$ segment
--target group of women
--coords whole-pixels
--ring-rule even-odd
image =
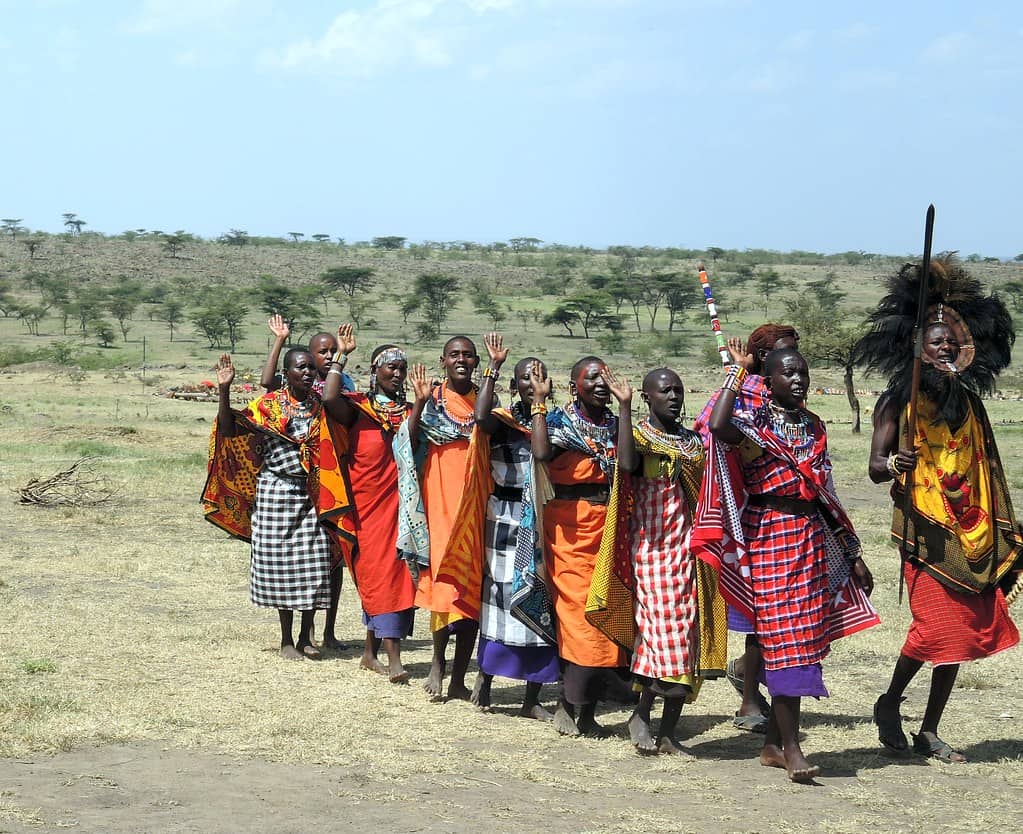
[[[282,656],[294,660],[320,655],[310,636],[314,609],[328,608],[327,645],[332,635],[342,561],[357,587],[367,631],[362,665],[400,684],[410,677],[401,660],[401,641],[411,634],[415,608],[429,612],[434,658],[424,687],[433,699],[468,699],[489,710],[494,676],[525,681],[521,716],[551,721],[562,735],[604,735],[595,711],[603,699],[632,702],[629,735],[638,753],[686,755],[676,735],[680,714],[707,678],[727,675],[743,696],[735,726],[765,733],[761,764],[786,769],[792,781],[811,781],[818,771],[805,760],[799,744],[799,698],[827,696],[820,667],[831,641],[879,622],[867,599],[873,585],[849,521],[835,496],[823,422],[804,408],[810,375],[793,330],[770,324],[756,330],[747,345],[729,341],[733,364],[693,430],[685,426],[684,387],[678,373],[663,367],[647,372],[641,384],[642,416],[633,423],[633,387],[594,355],[572,366],[565,406],[551,406],[552,381],[542,360],[523,356],[507,372],[509,350],[496,332],[485,335],[486,368],[471,338],[449,338],[440,357],[440,382],[394,345],[381,345],[371,353],[368,391],[356,393],[343,368],[355,346],[351,326],[340,327],[330,349],[287,351],[282,376],[274,377],[282,323],[270,322],[278,338],[263,381],[270,390],[239,412],[231,409],[232,358],[223,355],[216,371],[221,396],[204,499],[209,520],[252,542],[251,602],[279,610]],[[751,633],[744,656],[726,665],[727,627]],[[540,702],[543,684],[558,684],[557,707],[552,715]],[[478,637],[478,675],[472,688],[465,681]],[[655,731],[651,713],[657,696],[664,709]],[[297,642],[293,634],[293,611],[302,612]],[[773,700],[766,704],[758,685],[765,684]],[[512,404],[499,404],[501,384]]]

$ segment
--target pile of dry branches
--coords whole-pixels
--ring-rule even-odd
[[[67,468],[45,478],[33,478],[24,486],[17,490],[22,504],[34,504],[48,506],[92,506],[107,502],[116,495],[116,490],[108,484],[104,478],[96,473],[92,465],[95,457],[82,457]]]

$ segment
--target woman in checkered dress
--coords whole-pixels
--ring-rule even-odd
[[[760,763],[786,769],[792,782],[811,782],[820,769],[807,763],[798,741],[801,696],[827,697],[820,664],[831,648],[826,618],[830,601],[828,527],[821,509],[822,492],[830,491],[830,468],[824,424],[804,408],[810,378],[806,361],[795,349],[783,348],[770,353],[764,363],[765,380],[771,392],[766,404],[752,412],[733,412],[743,373],[734,365],[708,423],[716,440],[737,447],[747,498],[741,521],[749,556],[750,581],[753,591],[756,632],[763,651],[765,681],[772,698],[772,708]],[[869,594],[873,581],[856,548],[851,569],[859,585]]]
[[[640,701],[629,722],[630,738],[639,753],[685,755],[676,738],[676,728],[684,703],[694,701],[700,686],[700,621],[709,617],[716,596],[699,587],[697,563],[689,548],[689,530],[704,466],[704,449],[699,435],[678,423],[684,406],[684,387],[678,374],[664,367],[647,373],[640,393],[650,413],[634,427],[633,438],[638,457],[636,471],[622,477],[631,493],[628,548],[633,570],[636,636],[630,671],[642,686]],[[656,740],[651,729],[651,708],[657,695],[664,699],[663,713]],[[718,634],[723,660],[724,632]]]
[[[494,676],[526,681],[525,697],[518,715],[550,722],[554,718],[540,703],[541,686],[558,680],[559,668],[556,648],[511,614],[514,561],[520,535],[520,521],[523,515],[523,491],[526,487],[531,461],[530,434],[532,395],[530,378],[534,363],[543,366],[535,357],[524,358],[516,364],[509,388],[512,395],[518,394],[520,400],[509,409],[494,408],[496,380],[509,352],[498,333],[489,333],[483,338],[490,360],[477,397],[475,411],[477,429],[490,437],[490,471],[494,486],[486,505],[478,663],[480,671],[473,689],[472,700],[481,709],[488,710],[491,702],[491,687]]]
[[[251,517],[250,597],[254,605],[278,609],[281,631],[281,656],[287,659],[319,658],[320,653],[310,639],[314,609],[328,609],[330,601],[329,575],[331,560],[331,543],[326,529],[321,525],[308,490],[309,447],[306,442],[319,431],[320,402],[310,394],[316,373],[314,358],[304,349],[291,349],[284,358],[285,387],[254,400],[244,412],[235,413],[230,406],[230,387],[236,374],[229,355],[222,356],[218,365],[219,405],[217,431],[227,438],[244,431],[258,432],[261,459]],[[301,624],[297,644],[293,637],[293,612],[301,611]]]

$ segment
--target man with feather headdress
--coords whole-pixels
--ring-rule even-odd
[[[875,484],[893,480],[893,540],[899,546],[913,621],[887,691],[878,698],[873,713],[881,744],[895,753],[910,749],[901,725],[900,705],[906,688],[925,661],[933,664],[929,696],[920,731],[912,736],[914,752],[948,762],[965,762],[965,757],[936,734],[961,663],[995,654],[1019,643],[1019,634],[1008,613],[1008,604],[1021,590],[1023,538],[1015,520],[1006,479],[981,396],[993,392],[998,373],[1008,365],[1015,336],[1011,318],[1001,299],[984,295],[980,284],[949,254],[932,261],[924,322],[923,349],[915,426],[907,425],[913,382],[912,339],[918,310],[922,267],[908,263],[889,280],[889,291],[869,317],[872,327],[854,348],[858,363],[889,376],[889,385],[876,404],[868,475]]]

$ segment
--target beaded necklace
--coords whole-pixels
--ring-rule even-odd
[[[601,423],[596,423],[592,421],[581,411],[576,402],[572,401],[568,405],[565,412],[579,433],[601,446],[608,446],[611,439],[611,433],[614,426],[614,415],[606,409],[603,414]]]
[[[374,393],[369,396],[369,402],[381,425],[389,426],[392,430],[399,428],[407,415],[408,406],[406,402],[397,402],[380,393]]]
[[[436,400],[437,410],[438,415],[442,420],[455,428],[462,436],[467,437],[471,434],[475,421],[475,414],[471,411],[465,417],[460,417],[450,412],[447,406],[447,398],[448,382],[446,381],[441,384],[439,395]],[[475,384],[472,389],[475,391]]]
[[[312,413],[308,400],[298,400],[291,392],[289,388],[286,386],[275,392],[276,399],[280,406],[282,416],[289,420],[295,418],[309,417]]]
[[[649,418],[642,418],[637,426],[640,432],[652,441],[676,450],[685,457],[690,458],[696,457],[702,453],[702,441],[699,435],[693,432],[682,429],[679,434],[672,434],[656,428],[650,423]]]
[[[768,405],[768,411],[772,430],[775,435],[790,447],[798,461],[808,457],[813,445],[812,421],[808,413],[801,409],[787,410],[771,401]],[[798,422],[788,422],[786,416],[798,414]]]
[[[519,425],[525,428],[531,428],[531,413],[527,412],[525,403],[520,400],[514,403],[509,410],[512,416]]]

